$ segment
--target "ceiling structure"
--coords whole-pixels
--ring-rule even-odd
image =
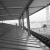
[[[23,13],[25,18],[26,17],[26,13],[25,13],[27,6],[29,9],[29,15],[31,15],[37,12],[46,7],[50,5],[50,0],[0,0],[0,20],[12,20],[19,19]]]

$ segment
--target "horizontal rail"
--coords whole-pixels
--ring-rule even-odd
[[[35,37],[45,44],[47,46],[50,48],[50,39],[48,39],[48,38],[43,36],[43,35],[37,33],[31,30],[30,29],[30,33]],[[25,27],[23,28],[27,31],[29,30]]]

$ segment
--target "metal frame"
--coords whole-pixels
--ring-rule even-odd
[[[20,16],[21,19],[21,15],[25,12],[28,7],[29,9],[30,4],[35,0],[29,0],[28,4],[26,6]]]
[[[48,4],[47,5],[42,7],[42,8],[31,14],[30,15],[34,14],[39,11],[50,5],[50,3]]]
[[[32,35],[30,33],[30,26],[29,15],[29,11],[27,7],[26,11],[27,21],[28,32],[28,36]]]
[[[46,7],[44,6],[37,6],[33,7],[28,7],[31,8],[35,8]]]
[[[7,12],[9,14],[10,16],[10,14],[4,4],[2,0],[0,2],[0,3]]]
[[[22,20],[23,28],[24,30],[24,18],[22,13]]]
[[[19,28],[20,26],[20,18],[19,20]]]
[[[24,9],[22,13],[18,16],[20,16],[19,19],[24,12],[25,12],[27,8],[37,8],[42,7],[42,8],[31,14],[30,15],[34,14],[35,13],[48,6],[49,4],[50,6],[50,2],[48,5],[44,6],[39,6],[35,7],[37,6],[33,7],[29,7],[30,5],[34,0],[29,0],[25,8],[23,7],[8,7],[6,8],[6,7],[3,2],[2,0],[0,2],[0,4],[5,8],[0,8],[0,10],[1,10],[5,9],[8,13],[10,15],[11,15],[7,9],[19,9]],[[12,18],[12,17],[11,16],[11,18]]]
[[[7,12],[10,16],[10,14],[9,11],[7,9],[2,0],[0,2],[0,3]],[[11,18],[13,19],[12,16]]]
[[[20,17],[19,22],[19,26],[21,27],[22,26],[21,19]]]
[[[29,0],[28,4],[27,4],[22,13],[20,16],[21,19],[21,17],[26,10],[27,19],[27,23],[28,29],[28,34],[30,37],[30,26],[29,15],[29,10],[28,9],[30,5],[34,0]]]

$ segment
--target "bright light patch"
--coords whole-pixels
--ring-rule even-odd
[[[30,22],[36,21],[37,22],[46,21],[46,8],[42,10],[28,17],[30,17]]]
[[[2,22],[5,23],[15,25],[17,23],[18,25],[18,20],[7,20]]]
[[[42,27],[42,23],[38,23],[41,22],[43,22],[44,25],[45,21],[46,21],[47,21],[46,12],[46,8],[43,9],[36,13],[31,15],[30,17],[29,15],[30,23],[30,27],[33,28],[38,28]],[[50,5],[49,7],[49,19],[50,17]],[[25,17],[24,22],[27,23],[27,18],[26,19]],[[27,26],[26,23],[25,26]],[[48,22],[46,22],[46,23],[47,23]]]

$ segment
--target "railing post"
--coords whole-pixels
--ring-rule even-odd
[[[29,11],[27,7],[26,11],[27,21],[28,32],[28,36],[32,35],[30,33],[30,26],[29,15]]]

